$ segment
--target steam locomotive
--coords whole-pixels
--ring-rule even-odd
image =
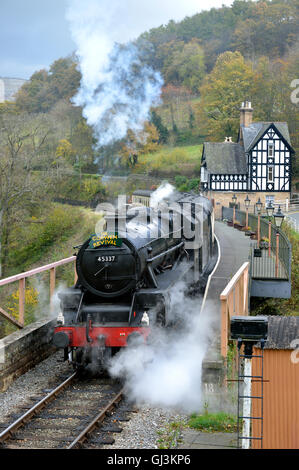
[[[64,350],[64,360],[70,359],[76,369],[85,370],[95,365],[99,370],[105,369],[111,356],[137,339],[146,342],[154,324],[165,328],[170,327],[173,321],[170,306],[171,291],[181,279],[190,284],[201,283],[208,271],[212,269],[214,257],[214,216],[212,203],[203,196],[189,193],[176,193],[169,199],[164,199],[162,204],[155,207],[147,207],[143,205],[127,205],[124,209],[113,214],[106,213],[104,231],[91,236],[80,248],[76,257],[77,282],[73,287],[63,290],[59,295],[61,307],[54,333],[53,342],[56,347]]]

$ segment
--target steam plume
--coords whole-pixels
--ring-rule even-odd
[[[199,316],[200,309],[198,300],[187,298],[184,293],[187,286],[183,283],[179,283],[171,293],[171,313],[177,320],[181,320],[182,328],[177,331],[154,327],[151,334],[152,338],[148,345],[137,343],[123,350],[111,360],[110,374],[115,377],[124,377],[128,396],[139,404],[148,403],[152,405],[173,408],[179,408],[187,412],[198,411],[202,405],[202,363],[213,336],[215,317],[212,307]]]
[[[171,15],[173,19],[181,19],[188,14],[195,13],[197,9],[197,1],[174,2],[170,0],[143,2],[136,0],[69,0],[67,14],[72,36],[77,46],[77,54],[82,75],[81,87],[74,99],[74,104],[83,107],[83,113],[89,125],[93,127],[99,146],[108,145],[126,136],[128,128],[137,133],[142,130],[144,123],[149,117],[149,111],[152,105],[158,105],[163,82],[160,74],[143,64],[140,52],[132,42],[139,35],[146,30],[169,20]]]

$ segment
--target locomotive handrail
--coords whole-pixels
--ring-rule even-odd
[[[146,261],[147,263],[151,263],[156,260],[163,257],[168,254],[184,246],[185,242],[181,242],[181,243],[161,253],[150,259],[147,259]]]

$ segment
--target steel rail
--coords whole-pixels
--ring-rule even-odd
[[[123,388],[114,398],[86,427],[80,434],[67,448],[68,449],[72,449],[83,444],[83,442],[89,438],[89,434],[97,427],[98,423],[101,423],[105,418],[107,413],[110,411],[122,400],[124,391]]]
[[[77,372],[75,372],[67,379],[31,408],[23,415],[19,418],[1,433],[0,434],[0,443],[2,443],[8,439],[12,437],[13,433],[15,432],[25,424],[35,415],[42,409],[50,402],[55,399],[57,395],[61,392],[69,385],[70,385],[77,376]]]

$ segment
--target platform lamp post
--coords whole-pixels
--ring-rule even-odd
[[[281,209],[280,205],[276,213],[274,213],[274,219],[276,230],[276,257],[275,272],[276,278],[278,277],[279,263],[279,230],[281,227],[285,216],[284,215],[281,210]]]
[[[268,230],[269,246],[268,252],[269,258],[271,255],[271,242],[272,224],[272,219],[274,212],[274,207],[271,200],[270,201],[270,202],[266,208],[268,219],[269,217],[269,232]]]
[[[244,202],[245,202],[246,214],[246,230],[248,227],[248,213],[250,205],[251,200],[249,199],[248,194],[247,196]]]
[[[262,207],[262,203],[260,199],[260,197],[258,201],[256,204],[256,208],[258,215],[258,227],[257,231],[258,241],[257,245],[259,249],[260,247],[260,220]]]
[[[263,356],[253,354],[253,348],[256,343],[260,343],[260,346],[263,351],[268,335],[268,318],[265,316],[257,316],[253,317],[247,316],[232,316],[230,324],[230,340],[237,340],[237,345],[239,353],[238,362],[238,416],[237,421],[238,447],[249,450],[252,440],[257,438],[252,436],[252,419],[261,419],[261,434],[258,438],[261,442],[261,449],[263,438],[263,406],[262,402],[263,398],[263,363],[261,368],[262,374],[260,377],[262,387],[261,396],[252,396],[251,390],[252,384],[252,359],[255,358],[263,360]],[[261,417],[254,417],[251,415],[253,398],[261,400]],[[243,372],[241,372],[241,358],[244,360],[243,365]],[[241,393],[240,382],[243,382],[243,389]],[[240,404],[240,400],[243,400],[243,405],[241,410]],[[241,346],[244,346],[244,353],[241,353]],[[242,420],[242,429],[240,429],[240,420]],[[240,447],[240,440],[242,444]]]
[[[235,194],[234,194],[232,198],[233,204],[233,228],[235,224],[235,220],[236,204],[237,198]]]

